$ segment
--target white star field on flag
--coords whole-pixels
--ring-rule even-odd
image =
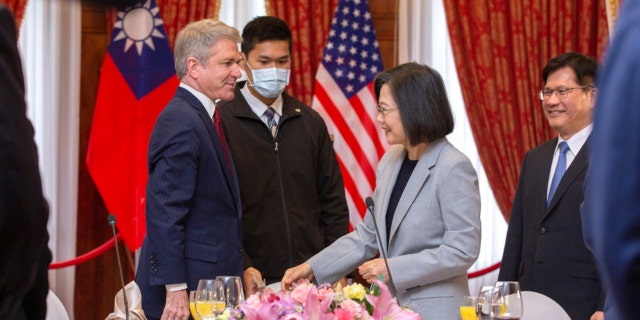
[[[333,70],[331,74],[348,99],[373,80],[378,72],[382,71],[382,64],[380,57],[379,46],[372,26],[370,13],[365,3],[360,0],[348,0],[343,8],[337,12],[333,20],[322,62],[327,70]]]

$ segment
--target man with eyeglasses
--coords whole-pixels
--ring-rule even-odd
[[[604,319],[603,309],[605,294],[592,253],[586,246],[583,239],[580,206],[583,200],[583,185],[588,165],[587,141],[592,130],[592,112],[595,105],[598,92],[594,85],[598,62],[581,54],[572,52],[560,55],[551,59],[542,71],[544,86],[539,93],[544,113],[550,126],[558,133],[558,137],[550,140],[525,153],[512,209],[498,281],[520,281],[521,290],[540,292],[558,302],[573,320],[590,320]]]

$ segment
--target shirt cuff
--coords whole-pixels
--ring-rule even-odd
[[[165,285],[167,291],[171,292],[176,291],[182,290],[186,290],[188,287],[186,283],[182,283],[178,284],[169,284]]]

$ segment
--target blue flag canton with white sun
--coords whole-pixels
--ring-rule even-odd
[[[173,54],[166,36],[159,10],[154,0],[148,0],[141,4],[127,8],[123,11],[118,11],[118,16],[113,31],[111,43],[108,50],[114,62],[138,100],[175,75]]]

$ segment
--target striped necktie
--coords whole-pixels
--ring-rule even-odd
[[[273,137],[275,138],[277,133],[277,123],[274,117],[276,110],[272,107],[268,107],[264,114],[266,115],[267,119],[267,125],[270,130]]]

